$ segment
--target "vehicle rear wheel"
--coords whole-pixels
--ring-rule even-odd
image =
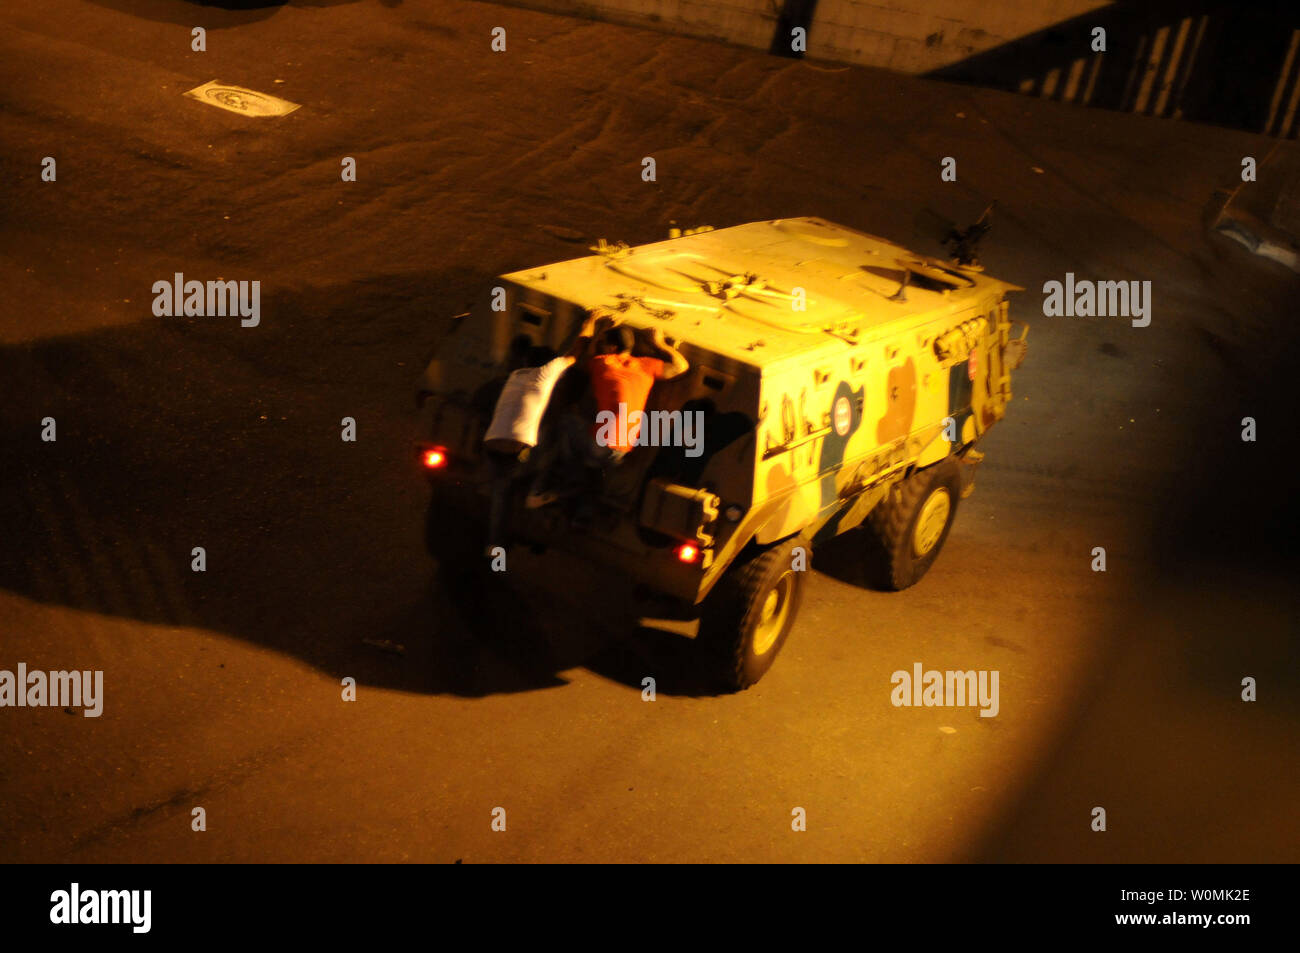
[[[949,458],[908,478],[870,513],[865,524],[870,543],[867,554],[867,569],[877,584],[886,589],[901,590],[916,584],[933,564],[945,542],[954,520],[961,493],[961,479],[958,461]]]
[[[789,634],[801,603],[804,581],[804,571],[793,568],[793,552],[796,546],[807,544],[793,538],[747,557],[741,556],[726,571],[706,600],[701,619],[698,640],[724,687],[732,691],[740,691],[758,682],[771,666]]]

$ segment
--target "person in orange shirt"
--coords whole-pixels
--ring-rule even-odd
[[[630,327],[613,325],[593,340],[594,354],[587,362],[596,409],[596,421],[589,425],[576,415],[568,414],[559,422],[560,438],[557,463],[564,474],[561,487],[556,491],[544,490],[542,482],[530,494],[525,504],[531,508],[543,506],[562,496],[571,495],[588,482],[592,470],[599,471],[618,464],[635,445],[640,431],[641,418],[654,382],[678,377],[689,369],[689,363],[657,327],[650,333],[648,350],[652,350],[656,356],[639,356],[634,354],[638,336]]]
[[[634,356],[636,335],[629,327],[612,327],[597,344],[595,353],[588,365],[597,414],[592,434],[597,447],[608,448],[611,462],[616,463],[636,445],[641,425],[641,418],[651,390],[657,380],[667,380],[679,376],[689,368],[688,362],[665,338],[661,329],[656,328],[650,333],[652,349],[658,356]]]

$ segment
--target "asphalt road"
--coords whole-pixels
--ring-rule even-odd
[[[0,9],[0,382],[0,668],[103,669],[104,712],[95,720],[53,709],[0,709],[0,861],[1292,861],[1299,860],[1294,529],[1293,406],[1295,275],[1206,235],[1201,220],[1217,189],[1237,185],[1242,155],[1264,156],[1273,142],[1243,132],[1101,112],[479,3],[357,3],[228,11],[171,0],[55,0]],[[747,693],[716,697],[699,678],[683,627],[639,619],[614,588],[525,557],[501,598],[479,604],[443,584],[420,539],[426,490],[413,459],[415,381],[448,322],[497,273],[581,255],[599,237],[639,244],[683,227],[815,214],[929,251],[924,211],[969,221],[994,197],[1000,202],[984,261],[990,273],[1025,286],[1012,311],[1033,325],[1013,408],[984,444],[987,460],[936,567],[914,590],[888,595],[859,585],[851,542],[819,553],[802,615],[774,670]],[[889,675],[913,665],[1000,671],[1000,711],[893,708]],[[1102,280],[1151,280],[1153,322],[1042,316],[1042,284],[1069,272]],[[261,320],[154,317],[151,286],[174,275],[261,281]],[[285,118],[252,120],[181,96],[213,78],[301,104]],[[1241,417],[1258,418],[1260,440],[1241,441]],[[191,51],[191,26],[207,27],[207,52]],[[491,52],[491,27],[507,27],[507,51]],[[1244,676],[1258,678],[1259,701],[1240,700]],[[339,440],[341,417],[357,420],[358,441]],[[942,157],[957,158],[957,182],[940,181]],[[206,548],[207,572],[190,571],[192,547]],[[657,159],[657,182],[641,180],[642,157]],[[356,159],[357,181],[340,180],[342,157]],[[57,441],[40,440],[42,418],[56,418]],[[1107,831],[1091,830],[1093,807],[1107,808]],[[57,181],[40,179],[44,156],[57,159]],[[1106,547],[1107,572],[1091,571],[1095,546]],[[343,678],[356,679],[356,702],[341,700]],[[642,700],[644,676],[657,678],[657,699]],[[192,808],[205,808],[206,831],[191,830]],[[791,831],[793,809],[806,810],[807,831]]]

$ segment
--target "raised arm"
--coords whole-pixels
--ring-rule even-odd
[[[607,310],[600,308],[595,308],[590,311],[579,332],[564,355],[572,360],[584,360],[591,355],[594,340],[608,329],[617,323],[617,319]]]
[[[661,328],[655,327],[652,332],[652,339],[660,357],[669,363],[662,375],[662,379],[671,379],[683,375],[689,368],[689,363],[681,353],[665,337]]]

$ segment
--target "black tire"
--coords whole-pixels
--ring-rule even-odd
[[[805,571],[792,568],[794,548],[808,543],[792,539],[747,556],[741,555],[726,571],[706,600],[697,640],[723,688],[738,692],[758,682],[771,666],[789,634],[801,603]]]
[[[950,457],[939,463],[912,475],[891,491],[890,495],[873,509],[864,524],[869,540],[866,569],[875,583],[885,589],[899,591],[916,584],[934,563],[950,532],[961,496],[961,476],[957,459]],[[936,526],[943,509],[941,528]],[[939,498],[946,494],[946,508]],[[927,518],[921,527],[923,513]]]

